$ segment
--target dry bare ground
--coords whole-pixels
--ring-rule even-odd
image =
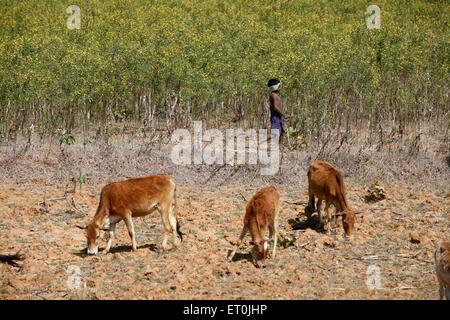
[[[306,223],[303,214],[307,199],[306,170],[310,160],[317,155],[312,151],[288,152],[284,159],[281,174],[273,177],[261,177],[254,167],[175,166],[169,161],[170,145],[161,145],[130,138],[124,138],[105,145],[99,142],[86,147],[77,144],[62,153],[57,144],[44,141],[34,143],[24,153],[21,143],[0,145],[0,253],[14,253],[20,250],[26,257],[21,268],[0,263],[0,299],[438,299],[438,284],[434,273],[433,252],[439,242],[450,237],[450,179],[447,149],[439,144],[408,158],[391,150],[376,152],[369,149],[354,151],[345,147],[335,153],[325,153],[322,158],[332,161],[345,172],[350,204],[364,213],[358,216],[354,242],[344,239],[341,227],[329,236],[318,226]],[[95,212],[101,187],[110,181],[163,172],[173,175],[177,184],[179,215],[185,239],[180,248],[159,254],[157,248],[161,240],[161,222],[157,214],[136,220],[138,252],[131,252],[131,243],[123,223],[118,225],[117,239],[109,255],[88,256],[84,255],[86,242],[83,231],[75,226],[89,221]],[[249,237],[239,250],[233,262],[227,262],[227,254],[236,241],[241,230],[245,204],[242,195],[248,199],[258,188],[269,184],[278,186],[285,200],[301,204],[283,203],[280,215],[280,228],[283,239],[293,238],[291,245],[280,245],[276,259],[267,261],[266,268],[256,269],[250,261]],[[367,204],[364,200],[368,188],[376,179],[385,187],[387,199]],[[381,288],[370,291],[367,285],[368,269],[371,264],[380,268]],[[81,172],[87,177],[87,183],[71,194],[70,179]],[[107,245],[103,238],[100,249]]]

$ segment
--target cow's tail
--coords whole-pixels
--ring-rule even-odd
[[[182,242],[183,238],[183,234],[180,229],[180,223],[178,219],[178,211],[177,202],[176,189],[176,185],[174,188],[173,198],[174,212],[174,216],[176,220],[176,229],[177,233],[181,240]]]
[[[339,203],[341,203],[345,205],[345,208],[341,208],[341,212],[342,211],[349,208],[348,205],[346,198],[346,191],[343,177],[341,173],[339,171],[336,176],[336,178],[338,186],[338,190],[336,190],[337,196],[339,200]]]

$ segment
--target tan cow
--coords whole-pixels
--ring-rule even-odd
[[[124,220],[132,242],[133,251],[137,250],[134,227],[132,217],[143,217],[157,210],[161,215],[164,231],[164,236],[162,244],[162,249],[167,250],[167,242],[169,234],[173,234],[174,246],[178,246],[181,241],[177,238],[178,234],[182,241],[182,235],[180,231],[176,216],[176,187],[174,182],[170,176],[164,175],[151,176],[110,183],[103,187],[100,197],[100,201],[95,215],[91,223],[86,227],[87,249],[87,254],[98,254],[98,248],[97,240],[100,234],[100,228],[107,223],[109,234],[109,239],[104,252],[108,253],[112,245],[115,231],[115,227],[118,222]]]
[[[330,233],[331,229],[331,214],[329,210],[329,205],[334,204],[336,211],[336,220],[338,216],[342,216],[343,226],[346,235],[351,236],[353,232],[355,219],[355,212],[349,208],[346,198],[346,191],[342,174],[334,167],[326,161],[316,160],[310,166],[307,173],[308,177],[309,209],[312,213],[315,209],[315,195],[318,199],[317,204],[317,210],[320,222],[322,222],[321,209],[322,201],[325,201],[325,210],[327,214],[327,232]]]
[[[444,242],[435,250],[435,264],[436,274],[438,279],[439,285],[439,291],[440,299],[450,300],[450,242]]]
[[[229,260],[231,261],[247,232],[250,232],[254,246],[252,250],[252,256],[255,266],[259,267],[258,258],[261,257],[263,261],[269,257],[269,240],[273,241],[272,258],[275,258],[278,232],[278,224],[277,219],[279,211],[280,195],[279,191],[274,187],[265,187],[258,191],[250,200],[247,204],[244,219],[244,226],[236,246],[230,255]],[[269,231],[269,239],[266,238],[267,228]]]

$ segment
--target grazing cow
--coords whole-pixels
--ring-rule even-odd
[[[335,224],[336,225],[337,216],[342,216],[343,226],[346,236],[351,236],[354,228],[355,216],[355,212],[349,208],[346,198],[346,192],[343,177],[339,170],[333,167],[332,165],[325,161],[315,160],[310,166],[307,173],[308,177],[309,209],[309,213],[314,212],[315,208],[315,201],[314,196],[318,197],[317,206],[317,210],[320,222],[322,223],[321,210],[322,201],[325,200],[325,210],[327,214],[327,233],[330,233],[331,229],[331,214],[329,210],[330,204],[334,204],[336,209]]]
[[[435,262],[436,274],[438,279],[439,285],[439,291],[440,299],[450,300],[450,242],[444,242],[435,250]]]
[[[278,232],[278,224],[277,219],[279,210],[280,194],[278,190],[274,187],[265,187],[258,191],[247,204],[244,219],[244,226],[235,248],[229,256],[229,260],[232,260],[245,235],[249,232],[252,238],[252,243],[254,246],[252,250],[253,263],[259,268],[258,260],[259,256],[264,260],[269,257],[269,240],[264,236],[269,229],[269,238],[273,242],[272,257],[275,258]]]
[[[109,239],[104,252],[108,253],[112,245],[116,224],[122,220],[124,220],[129,234],[132,241],[132,250],[137,250],[134,227],[132,217],[140,217],[148,215],[156,210],[160,212],[164,230],[164,236],[161,249],[166,250],[168,237],[172,232],[173,236],[174,246],[178,246],[182,242],[178,239],[177,234],[182,238],[176,216],[176,187],[174,182],[170,176],[164,175],[151,176],[110,183],[103,187],[100,197],[100,201],[95,215],[91,223],[86,227],[87,249],[87,254],[98,254],[98,248],[97,240],[100,234],[100,228],[107,223],[109,234]]]

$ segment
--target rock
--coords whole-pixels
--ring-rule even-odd
[[[322,236],[316,241],[316,245],[322,246],[326,246],[331,248],[335,248],[336,246],[336,245],[335,241],[328,236]]]
[[[430,239],[428,238],[426,234],[422,233],[415,232],[411,232],[410,235],[410,242],[414,244],[420,244],[418,243],[425,245],[430,244],[432,243]]]
[[[144,275],[147,279],[150,278],[156,274],[157,274],[157,269],[155,267],[148,265],[147,264],[145,271],[144,270]]]
[[[365,197],[365,201],[368,202],[375,202],[383,200],[386,198],[386,193],[384,189],[380,184],[378,181],[371,185],[367,191],[367,195]]]
[[[197,233],[196,237],[198,241],[203,242],[207,242],[211,240],[211,239],[210,235],[205,232],[201,231]]]
[[[294,244],[296,240],[295,235],[291,234],[289,234],[280,230],[279,234],[278,235],[278,239],[279,243],[282,247],[286,248]]]
[[[333,241],[329,239],[325,239],[323,242],[323,245],[331,248],[335,248],[336,247],[336,243]]]
[[[421,238],[419,234],[415,232],[411,232],[413,233],[410,233],[410,239],[411,243],[418,244],[421,242]]]
[[[310,228],[307,228],[303,234],[303,237],[309,237],[313,236],[314,237],[318,235],[318,233],[314,230]]]
[[[88,279],[86,282],[86,286],[90,288],[96,288],[96,282],[93,280],[92,279]]]
[[[120,253],[113,253],[113,259],[116,260],[120,261],[124,259],[123,255]]]

